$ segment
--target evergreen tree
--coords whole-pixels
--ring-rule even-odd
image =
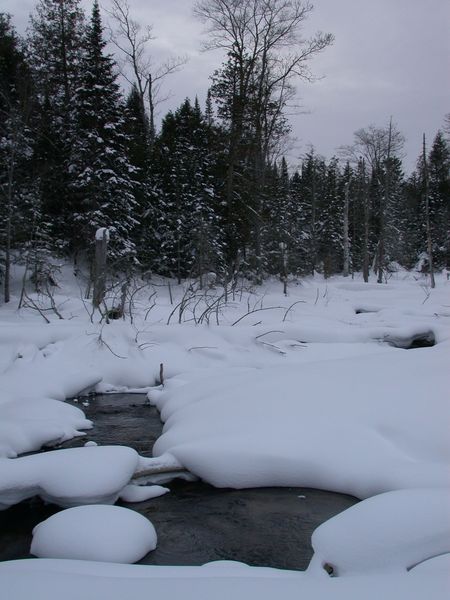
[[[323,196],[325,179],[326,168],[325,161],[315,153],[313,147],[306,155],[302,163],[302,171],[301,175],[302,187],[302,193],[300,199],[300,218],[299,227],[303,237],[302,268],[301,266],[302,273],[308,273],[313,274],[315,270],[319,267],[319,245],[320,225],[319,200]]]
[[[343,224],[344,188],[339,170],[338,160],[332,157],[326,169],[323,191],[319,199],[318,206],[318,258],[323,264],[323,272],[326,277],[341,271],[343,262],[343,251],[342,232]]]
[[[134,213],[136,207],[135,190],[137,183],[134,177],[135,171],[127,156],[129,141],[125,133],[124,106],[116,80],[115,65],[111,56],[105,54],[106,42],[103,37],[103,30],[98,4],[95,0],[86,40],[82,79],[76,93],[75,102],[76,136],[72,150],[70,170],[72,182],[71,187],[74,200],[73,212],[71,216],[73,250],[78,251],[84,249],[93,241],[96,228],[108,227],[111,233],[110,256],[115,267],[133,262],[136,254],[133,231],[137,223]]]
[[[434,260],[437,267],[450,266],[450,148],[441,131],[439,131],[436,136],[431,147],[428,158],[429,180],[429,208]]]
[[[208,142],[208,125],[205,121],[197,101],[193,107],[188,98],[175,113],[169,113],[163,121],[161,133],[156,142],[155,151],[155,162],[156,176],[158,183],[159,203],[157,211],[157,229],[161,251],[155,260],[157,270],[176,276],[179,280],[191,274],[201,277],[208,270],[220,271],[222,267],[223,246],[218,217],[218,199],[213,175],[214,167]]]
[[[408,233],[408,217],[404,178],[401,160],[396,157],[391,157],[389,167],[389,194],[385,208],[385,246],[384,269],[389,271],[391,263],[397,263],[401,264],[405,255],[408,243],[407,239]]]
[[[263,250],[268,271],[272,274],[280,274],[284,279],[289,272],[295,272],[297,268],[296,253],[298,241],[297,234],[296,196],[291,192],[291,182],[286,161],[283,156],[278,169],[276,165],[272,168],[268,176],[270,186],[267,192],[267,205],[265,213]]]
[[[18,245],[24,234],[24,226],[27,222],[25,207],[26,200],[33,191],[32,170],[32,138],[30,126],[33,106],[32,89],[28,66],[18,38],[7,15],[0,14],[0,277],[4,282],[4,301],[10,302],[10,273],[13,248]]]
[[[39,0],[34,13],[31,17],[28,44],[29,58],[32,68],[35,91],[39,107],[35,124],[34,148],[35,160],[42,204],[45,212],[51,217],[54,237],[60,239],[62,245],[68,245],[68,236],[73,234],[66,228],[72,209],[69,194],[71,180],[69,168],[69,157],[74,138],[73,106],[75,95],[81,79],[85,30],[84,14],[80,6],[80,0]]]
[[[139,217],[139,223],[134,230],[134,240],[136,245],[139,262],[144,270],[148,268],[157,249],[155,242],[154,228],[155,222],[155,201],[153,197],[153,182],[151,165],[152,159],[152,151],[150,146],[148,132],[150,128],[142,126],[143,119],[147,117],[142,112],[143,107],[140,94],[137,87],[133,85],[127,98],[125,116],[125,130],[127,138],[127,156],[134,170],[133,177],[136,183],[134,189],[136,204],[135,212]]]

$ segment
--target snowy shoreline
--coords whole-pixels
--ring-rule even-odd
[[[268,309],[251,315],[242,301],[223,308],[220,325],[196,325],[188,322],[163,325],[173,307],[163,295],[153,310],[151,323],[136,317],[133,323],[92,324],[74,293],[58,299],[65,307],[67,319],[43,324],[37,315],[3,308],[0,314],[0,502],[5,506],[35,493],[68,506],[101,501],[114,502],[138,472],[150,468],[184,468],[219,487],[298,486],[335,490],[370,500],[389,498],[383,506],[367,517],[368,528],[365,541],[350,537],[344,548],[359,548],[356,558],[349,549],[349,566],[365,581],[353,585],[366,597],[375,580],[379,589],[399,585],[399,597],[419,597],[418,589],[434,589],[439,599],[445,586],[443,560],[433,559],[438,567],[415,574],[414,564],[450,550],[449,518],[436,509],[431,523],[421,516],[433,498],[439,498],[438,507],[449,499],[448,468],[450,461],[448,379],[450,323],[447,301],[449,286],[443,277],[425,302],[421,286],[405,274],[378,288],[336,277],[327,281],[309,280],[291,290],[288,300],[280,296],[279,284],[268,284],[263,298],[249,295],[244,300]],[[81,410],[60,401],[86,388],[104,392],[149,388],[158,383],[161,363],[164,367],[165,387],[150,390],[149,397],[161,413],[165,428],[155,447],[155,459],[143,459],[128,448],[91,447],[37,455],[45,458],[15,457],[48,443],[58,443],[82,433],[91,425]],[[293,577],[312,599],[327,589],[342,590],[351,584],[332,549],[336,539],[343,537],[331,519],[327,537],[316,537],[316,557],[311,564],[338,563],[338,578],[323,583],[316,570]],[[57,561],[26,561],[0,564],[0,581],[11,590],[8,600],[21,598],[21,578],[26,571],[29,584],[45,590],[42,577],[47,568],[63,583],[73,576]],[[386,522],[399,511],[395,494],[402,494],[400,503],[406,524],[389,543],[405,561],[380,567],[376,576],[366,568],[380,553],[379,547],[368,542],[379,529],[386,541]],[[407,350],[389,345],[393,338],[406,340],[431,334],[437,343],[432,347]],[[171,570],[151,571],[144,576],[160,578],[161,589],[169,590],[173,576]],[[232,566],[225,577],[231,586],[242,584],[242,572]],[[412,558],[405,547],[405,533],[411,529],[418,534],[407,543],[420,551]],[[104,572],[98,598],[106,598],[111,572]],[[92,584],[88,565],[82,564],[80,580]],[[260,594],[259,570],[247,576]],[[57,470],[50,465],[65,452]],[[366,547],[367,563],[357,562]],[[285,311],[270,310],[284,302]],[[98,465],[91,457],[104,454]],[[428,531],[432,546],[424,543]],[[115,464],[113,479],[108,465]],[[295,303],[284,321],[282,315]],[[43,467],[26,466],[41,461]]]

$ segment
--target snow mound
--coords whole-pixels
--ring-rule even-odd
[[[0,509],[4,509],[36,494],[45,500],[66,508],[84,504],[114,504],[124,487],[128,485],[139,463],[140,458],[137,452],[131,448],[122,446],[94,446],[59,450],[13,459],[0,459]]]
[[[182,567],[114,564],[96,562],[51,559],[6,561],[0,564],[0,574],[1,588],[7,600],[23,600],[29,598],[36,600],[79,600],[85,596],[97,600],[113,600],[155,598],[194,600],[206,599],[223,600],[245,600],[256,598],[260,600],[271,600],[275,598],[318,600],[330,599],[337,600],[361,599],[368,600],[379,600],[383,598],[399,600],[421,600],[428,598],[435,600],[448,600],[449,581],[447,573],[440,571],[419,574],[417,568],[409,573],[386,573],[374,575],[337,578],[321,577],[309,577],[306,573],[265,568],[236,566]]]
[[[120,494],[120,499],[125,502],[132,503],[137,503],[164,495],[170,491],[169,488],[163,487],[158,485],[144,486],[129,484],[123,489]]]
[[[72,508],[59,512],[36,526],[33,531],[33,538],[31,546],[31,554],[41,558],[58,558],[107,562],[130,564],[138,561],[149,552],[155,549],[157,544],[157,536],[153,524],[143,516],[129,509],[115,506],[95,505]]]
[[[351,575],[381,571],[408,570],[428,559],[450,552],[450,489],[440,489],[402,490],[378,495],[357,504],[324,523],[315,530],[312,537],[314,555],[308,568],[311,573],[319,571],[326,565],[331,566],[335,576]]]
[[[44,445],[51,445],[61,443],[74,437],[86,435],[80,430],[92,428],[92,422],[86,419],[83,412],[78,408],[50,398],[42,398],[38,401],[32,400],[11,400],[2,404],[0,410],[0,457],[14,458],[20,453],[29,452],[37,449]]]
[[[190,472],[218,487],[235,487],[292,486],[317,488],[352,494],[360,498],[398,489],[447,486],[450,460],[450,413],[448,399],[450,380],[448,369],[449,343],[443,343],[431,348],[411,351],[393,350],[376,355],[281,366],[276,368],[252,369],[236,374],[228,370],[210,377],[190,381],[180,386],[176,380],[167,381],[164,390],[150,393],[150,401],[157,406],[165,423],[163,433],[154,446],[154,455],[171,454]]]

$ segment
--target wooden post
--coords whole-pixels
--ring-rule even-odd
[[[95,237],[95,253],[94,276],[93,307],[98,309],[104,299],[106,286],[106,273],[107,253],[107,249],[109,238],[109,230],[106,228],[101,228],[97,230]]]

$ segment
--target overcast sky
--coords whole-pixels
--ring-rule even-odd
[[[306,25],[305,34],[311,35],[318,30],[332,33],[335,37],[334,44],[313,60],[311,66],[315,75],[323,77],[313,84],[298,82],[297,91],[305,114],[292,115],[293,134],[296,140],[289,157],[290,164],[294,166],[312,143],[318,152],[329,158],[341,144],[351,143],[354,130],[371,124],[386,125],[391,117],[406,137],[405,169],[411,170],[420,151],[422,132],[431,140],[442,125],[445,114],[450,113],[450,37],[447,32],[450,21],[450,2],[446,0],[312,0],[315,8]],[[211,72],[221,63],[221,54],[200,52],[205,27],[192,16],[193,0],[128,0],[133,15],[143,24],[152,24],[157,38],[150,46],[156,63],[172,55],[189,55],[189,61],[182,71],[172,76],[165,88],[173,94],[161,109],[163,113],[179,105],[186,96],[193,97],[197,94],[203,103]],[[17,29],[22,33],[26,27],[28,16],[36,4],[35,0],[1,0],[1,9],[11,13]],[[90,11],[91,1],[83,0],[82,4]],[[102,0],[101,5],[107,7],[109,0]]]

